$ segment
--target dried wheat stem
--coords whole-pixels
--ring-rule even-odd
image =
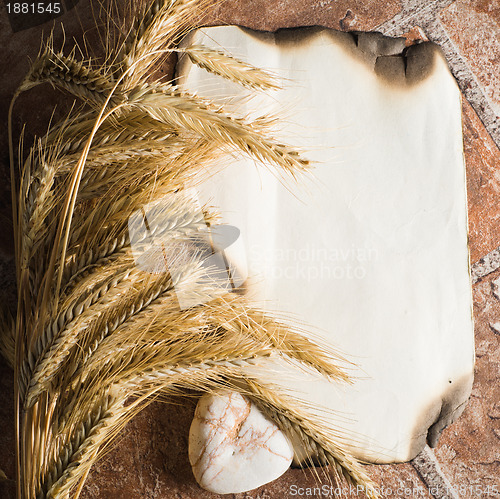
[[[48,471],[35,497],[46,499],[52,498],[54,499],[64,497],[77,483],[82,474],[93,465],[93,460],[87,458],[96,453],[105,442],[110,434],[116,431],[116,427],[124,417],[127,411],[123,406],[124,397],[108,395],[97,404],[94,411],[79,426],[68,443],[62,450],[57,460]]]
[[[109,94],[100,111],[96,119],[96,122],[88,139],[79,161],[71,178],[69,183],[67,196],[65,196],[63,207],[59,224],[54,239],[54,243],[47,272],[47,276],[44,289],[42,295],[41,308],[44,312],[49,300],[49,294],[51,290],[52,278],[55,274],[57,281],[54,296],[58,298],[64,269],[61,264],[57,269],[57,260],[64,262],[65,260],[73,217],[78,192],[78,188],[93,138],[100,125],[111,115],[119,109],[119,107],[115,107],[105,113],[106,107],[110,101],[119,83],[118,81]]]
[[[169,186],[164,188],[153,183],[143,186],[131,186],[129,192],[134,195],[131,199],[114,195],[112,194],[98,199],[91,210],[87,211],[87,218],[83,213],[75,215],[75,221],[79,224],[74,228],[70,242],[70,248],[81,248],[82,252],[93,246],[98,248],[106,244],[106,242],[121,237],[128,232],[128,223],[131,216],[153,200],[173,193]],[[108,219],[102,219],[107,212]]]

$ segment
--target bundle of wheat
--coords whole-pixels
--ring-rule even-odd
[[[373,485],[357,463],[295,401],[281,395],[278,388],[245,376],[244,366],[278,354],[340,382],[348,378],[334,363],[335,355],[301,336],[299,331],[254,309],[242,296],[208,279],[202,257],[209,248],[205,231],[217,214],[207,206],[202,211],[179,193],[193,187],[213,168],[214,160],[231,149],[268,163],[283,175],[299,176],[309,165],[298,152],[266,135],[267,118],[250,122],[193,95],[180,92],[174,83],[148,79],[163,55],[175,52],[178,39],[196,26],[196,17],[207,1],[173,0],[155,3],[139,15],[123,41],[101,66],[56,51],[49,38],[11,102],[10,117],[17,95],[46,81],[83,101],[64,121],[52,126],[44,137],[37,139],[15,171],[10,121],[9,128],[18,292],[18,306],[16,318],[3,317],[1,351],[14,368],[16,383],[19,498],[78,497],[91,467],[130,418],[157,395],[181,393],[189,389],[206,391],[226,387],[246,394],[290,436],[299,437],[323,465],[332,464],[333,473],[365,488],[369,496],[375,497]],[[217,51],[196,45],[182,50],[200,67],[253,89],[278,86],[272,76]],[[159,232],[174,263],[169,272],[148,271],[137,264],[133,250],[146,254],[153,246],[150,230],[130,244],[129,217],[155,201],[160,222],[152,230]],[[190,298],[191,307],[179,306],[179,293]]]

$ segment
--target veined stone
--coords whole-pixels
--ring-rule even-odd
[[[189,457],[196,480],[205,489],[219,494],[244,492],[254,489],[279,477],[289,468],[293,458],[293,449],[288,440],[275,424],[264,417],[254,404],[236,392],[223,392],[216,395],[207,393],[199,400],[191,427],[189,438]]]
[[[294,371],[283,365],[260,368],[260,373],[316,408],[323,421],[343,435],[344,443],[359,459],[382,463],[411,460],[428,442],[434,446],[441,431],[460,414],[470,393],[474,362],[473,329],[467,239],[467,218],[464,163],[462,145],[460,92],[437,46],[427,42],[405,49],[402,39],[390,39],[376,33],[343,33],[321,28],[307,28],[261,33],[235,27],[217,27],[196,31],[186,43],[201,43],[225,50],[254,65],[272,71],[282,79],[283,89],[243,101],[247,92],[192,65],[186,57],[181,60],[177,71],[185,88],[229,105],[251,119],[267,112],[283,115],[273,136],[303,148],[317,166],[298,185],[277,175],[271,167],[257,166],[253,160],[237,159],[201,187],[200,200],[221,207],[223,222],[240,228],[245,251],[232,256],[232,263],[248,269],[247,294],[264,308],[290,318],[336,348],[358,365],[349,371],[356,382],[351,386],[342,386]]]

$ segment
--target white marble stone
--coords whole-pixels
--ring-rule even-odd
[[[236,392],[223,392],[219,394],[206,394],[199,400],[190,430],[189,441],[189,457],[195,477],[200,486],[207,490],[220,494],[244,492],[254,489],[279,477],[289,468],[293,458],[293,449],[287,438],[272,421],[266,419],[253,403]]]
[[[325,423],[340,431],[351,451],[359,458],[375,462],[396,462],[412,459],[426,443],[435,444],[441,430],[462,412],[471,389],[474,360],[474,351],[467,241],[467,220],[460,92],[442,56],[434,45],[427,42],[402,52],[403,43],[372,33],[355,35],[317,28],[260,33],[234,27],[216,27],[197,31],[190,41],[220,47],[246,61],[274,72],[282,79],[284,89],[242,101],[247,92],[192,65],[186,57],[178,66],[183,85],[199,94],[233,104],[235,112],[252,117],[268,112],[285,115],[273,132],[276,137],[304,148],[316,165],[311,175],[298,185],[284,181],[268,166],[256,165],[253,160],[234,158],[230,166],[201,187],[200,200],[221,208],[223,222],[239,228],[246,252],[232,256],[234,266],[246,265],[249,277],[246,287],[249,296],[265,309],[297,320],[358,364],[359,370],[350,369],[355,385],[343,386],[305,375],[292,376],[290,368],[274,365],[268,379],[306,400],[313,407],[325,406],[329,413],[320,413]]]

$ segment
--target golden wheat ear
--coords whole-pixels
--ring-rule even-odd
[[[213,74],[253,90],[276,90],[281,88],[281,84],[276,76],[268,72],[255,67],[238,59],[228,54],[221,50],[215,50],[209,47],[202,45],[191,45],[186,48],[177,50],[181,54],[186,54],[193,64]]]
[[[328,433],[324,428],[324,423],[312,416],[307,414],[306,410],[302,409],[300,402],[285,395],[281,394],[278,387],[263,383],[258,380],[246,378],[245,381],[248,388],[248,395],[255,404],[289,437],[291,441],[300,442],[302,448],[301,452],[310,457],[321,466],[330,466],[337,480],[344,480],[364,493],[370,498],[375,498],[379,497],[374,483],[363,470],[361,465],[344,450],[335,436]]]
[[[0,308],[0,353],[11,367],[13,367],[15,362],[15,319],[8,305],[5,301],[2,301]]]
[[[106,75],[91,67],[88,62],[77,60],[73,54],[67,56],[60,52],[55,52],[50,44],[46,46],[42,53],[35,61],[20,88],[24,91],[43,83],[49,83],[54,87],[58,87],[67,91],[78,98],[95,106],[101,105],[105,102],[107,95],[111,90],[112,86]]]
[[[124,86],[128,89],[135,87],[148,75],[154,70],[159,60],[176,49],[177,43],[190,31],[200,26],[201,19],[205,10],[216,6],[222,0],[154,0],[138,14],[132,26],[127,30],[114,58],[115,64],[114,72],[117,77],[125,74]],[[129,71],[131,67],[134,71]]]

